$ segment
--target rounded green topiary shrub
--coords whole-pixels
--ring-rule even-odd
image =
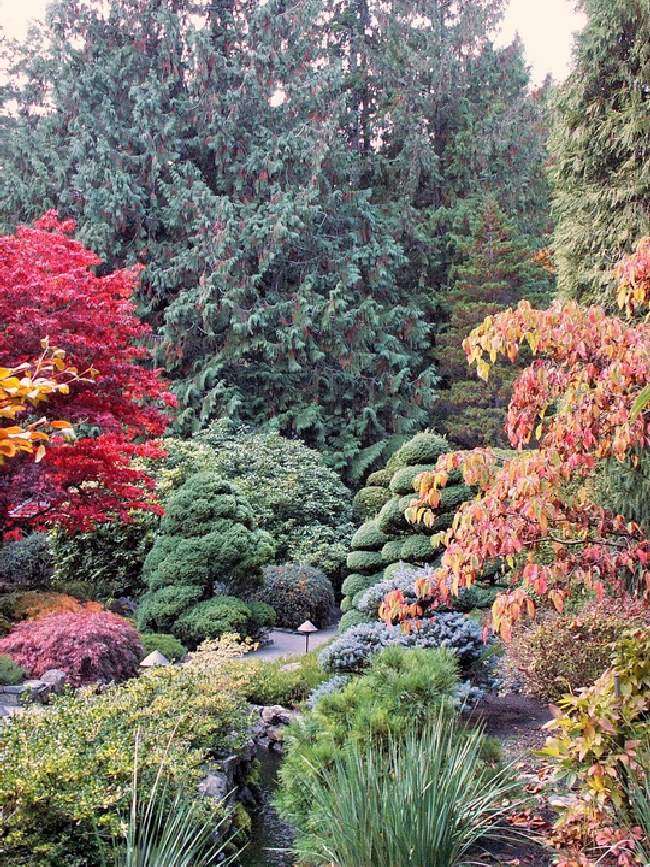
[[[177,639],[173,635],[166,633],[142,633],[140,637],[144,648],[145,656],[155,651],[162,653],[169,661],[176,662],[184,658],[187,654],[187,648]]]
[[[245,636],[250,629],[257,629],[246,606],[235,609],[232,603],[212,609],[202,608],[196,613],[197,603],[213,602],[215,593],[231,597],[235,594],[249,594],[255,591],[261,582],[261,566],[272,558],[274,551],[270,536],[257,528],[254,515],[249,503],[234,486],[206,471],[193,475],[169,498],[156,540],[145,561],[144,572],[149,588],[142,600],[138,613],[138,622],[141,629],[170,633],[197,643],[206,638],[215,637],[225,631],[236,631]],[[208,630],[204,635],[199,634],[201,624]]]
[[[382,507],[377,519],[378,525],[381,531],[387,535],[392,536],[397,532],[401,532],[407,530],[409,526],[404,516],[405,509],[401,507],[400,497],[393,497]]]
[[[392,475],[392,471],[386,468],[384,468],[371,473],[367,478],[365,484],[367,487],[375,486],[387,488],[390,482]]]
[[[366,623],[371,622],[372,618],[357,609],[351,609],[343,614],[339,623],[339,632],[342,633],[353,627],[362,623]]]
[[[450,447],[446,437],[429,431],[425,431],[414,436],[400,448],[397,454],[399,461],[408,466],[423,464],[434,465],[441,455],[449,451]]]
[[[396,471],[391,480],[390,485],[390,489],[394,494],[401,495],[409,495],[411,498],[415,496],[415,481],[417,476],[432,469],[431,465],[416,465],[402,468]]]
[[[388,541],[388,537],[380,530],[376,520],[372,520],[364,523],[356,532],[353,536],[351,544],[352,549],[368,549],[366,550],[380,549]]]
[[[347,559],[347,565],[349,569],[361,572],[374,572],[381,568],[384,564],[384,560],[380,551],[374,551],[358,550],[349,552]]]
[[[199,586],[180,585],[163,587],[157,590],[145,594],[140,602],[137,613],[137,620],[139,629],[162,632],[170,631],[176,632],[176,624],[180,615],[203,597],[203,588]]]
[[[369,486],[363,488],[358,491],[353,500],[354,507],[360,516],[364,518],[372,518],[379,512],[381,508],[391,497],[391,492],[387,487],[373,486]]]
[[[407,562],[414,563],[423,563],[430,562],[437,557],[437,549],[432,546],[431,541],[431,537],[423,534],[415,534],[406,538],[401,546],[400,559]]]
[[[229,596],[218,596],[199,603],[188,610],[178,619],[175,630],[184,639],[194,646],[204,640],[218,638],[225,633],[237,633],[241,635],[247,635],[252,632],[251,611],[249,607],[243,600]]]
[[[272,605],[276,613],[277,625],[286,628],[296,628],[306,620],[310,620],[316,627],[321,628],[329,624],[335,604],[334,592],[331,583],[325,574],[319,570],[304,564],[289,563],[281,565],[266,567],[263,574],[263,586],[255,595],[256,600]]]
[[[401,552],[403,544],[403,539],[399,538],[388,542],[382,547],[382,555],[386,564],[392,563],[400,559]]]
[[[359,573],[351,573],[345,580],[342,587],[343,593],[349,596],[353,596],[357,593],[366,589],[374,584],[383,573],[379,573],[370,575],[363,575]]]

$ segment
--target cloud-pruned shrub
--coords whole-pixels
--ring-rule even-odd
[[[198,643],[204,638],[218,636],[218,624],[231,625],[234,619],[241,623],[250,622],[250,611],[242,602],[205,605],[212,597],[235,596],[253,593],[261,583],[261,567],[273,557],[274,549],[270,535],[258,529],[253,509],[238,489],[229,482],[209,472],[194,474],[169,498],[156,540],[145,561],[144,572],[149,588],[142,600],[138,613],[138,622],[141,629],[172,633],[182,640]],[[201,624],[209,631],[200,635]],[[236,616],[234,608],[242,609]]]

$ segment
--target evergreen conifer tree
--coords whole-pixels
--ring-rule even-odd
[[[445,296],[444,311],[447,316],[446,324],[437,336],[434,355],[441,378],[440,399],[435,407],[436,428],[446,434],[451,442],[464,449],[486,444],[507,444],[503,433],[506,408],[517,369],[511,364],[497,362],[492,368],[488,382],[480,381],[468,366],[462,343],[472,329],[487,317],[526,298],[535,306],[546,306],[550,293],[550,277],[533,260],[534,251],[506,218],[494,199],[487,199],[482,205],[478,205],[468,235],[459,242],[461,263],[453,269],[450,290]]]
[[[557,95],[550,146],[552,155],[553,205],[556,222],[554,246],[558,270],[558,287],[561,293],[585,303],[602,303],[615,307],[614,281],[611,270],[624,254],[631,252],[636,242],[650,231],[650,130],[647,121],[650,108],[650,5],[647,0],[583,0],[582,4],[588,16],[587,24],[577,38],[574,70]]]

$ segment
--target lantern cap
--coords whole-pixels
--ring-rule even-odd
[[[307,620],[298,627],[297,631],[304,634],[314,633],[318,630],[311,621]]]

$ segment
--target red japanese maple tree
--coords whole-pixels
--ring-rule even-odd
[[[67,393],[55,392],[48,399],[48,412],[71,423],[78,437],[71,443],[55,435],[49,442],[46,460],[38,463],[27,455],[0,466],[0,528],[6,533],[26,526],[43,527],[57,524],[73,531],[90,529],[96,522],[119,518],[127,521],[132,510],[159,510],[152,493],[153,481],[132,463],[134,458],[159,452],[154,439],[163,433],[168,421],[165,407],[175,403],[159,370],[148,366],[149,352],[144,342],[151,329],[137,318],[132,296],[139,274],[139,268],[126,269],[101,277],[94,272],[101,260],[71,236],[75,228],[73,221],[59,221],[54,211],[47,213],[31,227],[21,227],[12,235],[0,237],[0,364],[12,366],[38,357],[44,337],[65,353],[66,364],[92,374],[75,382]]]
[[[487,561],[497,558],[509,569],[512,589],[495,600],[492,626],[507,638],[514,621],[525,615],[534,616],[537,605],[549,602],[561,611],[567,596],[576,585],[588,588],[600,595],[620,592],[625,582],[633,579],[650,602],[650,543],[639,526],[605,509],[592,499],[589,482],[603,459],[634,460],[650,443],[650,414],[645,396],[650,378],[650,321],[635,322],[608,315],[600,308],[583,309],[574,303],[557,303],[547,310],[535,310],[524,300],[518,307],[488,318],[463,342],[468,359],[484,379],[500,354],[513,362],[525,343],[537,358],[516,380],[505,425],[509,439],[518,452],[505,459],[489,449],[450,453],[441,456],[434,470],[418,477],[419,494],[407,511],[407,519],[431,524],[449,473],[461,469],[466,483],[477,487],[478,495],[458,508],[452,527],[442,538],[446,546],[440,566],[419,589],[416,615],[476,581]],[[635,315],[650,304],[650,239],[643,239],[636,252],[619,266],[619,305]],[[380,614],[387,621],[413,624],[414,612],[395,591],[386,598]]]

